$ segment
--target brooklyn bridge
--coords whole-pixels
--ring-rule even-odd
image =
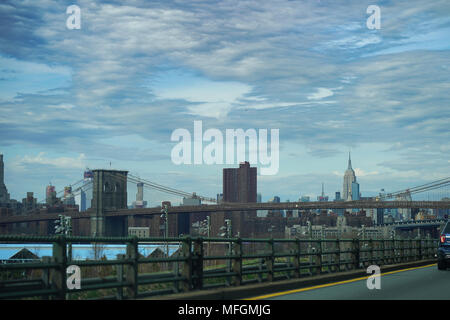
[[[143,183],[148,187],[179,196],[192,196],[192,194],[161,185],[130,175],[126,171],[93,169],[93,179],[74,190],[75,193],[87,188],[93,188],[92,206],[88,211],[82,212],[65,208],[63,212],[52,212],[48,209],[44,210],[36,210],[19,215],[8,214],[0,216],[0,233],[5,234],[15,233],[19,230],[23,233],[46,235],[53,233],[54,223],[60,214],[71,217],[73,221],[73,234],[83,236],[127,236],[129,227],[148,227],[151,234],[160,236],[164,218],[161,207],[128,209],[127,202],[127,183]],[[373,209],[380,211],[393,208],[417,210],[422,209],[450,209],[450,201],[408,201],[388,200],[403,193],[418,193],[448,186],[450,179],[443,179],[424,185],[411,188],[369,200],[341,201],[327,201],[268,203],[230,203],[224,202],[216,203],[215,199],[199,196],[203,201],[215,203],[191,206],[167,206],[168,219],[168,236],[177,236],[190,233],[191,226],[193,221],[199,221],[210,215],[212,234],[217,234],[224,225],[224,221],[228,219],[232,221],[234,232],[242,236],[255,236],[256,212],[260,210],[308,212],[314,210],[320,211],[338,209],[351,211]],[[77,181],[74,185],[81,183]]]

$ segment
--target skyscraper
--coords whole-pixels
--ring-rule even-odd
[[[80,200],[80,211],[85,211],[91,208],[93,196],[93,190],[91,186],[85,186],[87,187],[82,189],[82,195],[84,192],[84,200],[82,197]],[[85,185],[89,182],[93,183],[93,173],[90,169],[85,169],[83,177]]]
[[[246,161],[240,163],[239,168],[223,168],[223,202],[257,202],[257,167],[250,167],[250,163]]]
[[[6,186],[4,183],[4,169],[3,156],[4,155],[0,154],[0,203],[8,203],[10,199],[9,196]]]
[[[132,204],[132,208],[145,208],[147,205],[147,201],[144,201],[144,185],[142,182],[138,182],[140,183],[137,183],[137,187],[136,202],[135,200]]]
[[[223,201],[226,202],[257,203],[257,167],[250,167],[250,163],[246,161],[240,163],[239,168],[223,168]],[[251,234],[253,225],[245,223],[250,219],[256,217],[256,210],[252,211],[245,211],[237,212],[235,211],[231,213],[232,227],[232,232],[233,236],[237,234],[241,236],[248,236]]]
[[[344,175],[343,190],[342,197],[345,201],[352,200],[352,183],[356,182],[356,176],[351,163],[351,157],[349,152],[349,154],[348,167]],[[358,197],[359,195],[359,189],[358,191]]]
[[[50,206],[51,206],[55,205],[57,201],[55,187],[50,184],[46,188],[46,204]]]
[[[360,200],[359,183],[355,181],[351,185],[351,200]]]
[[[86,211],[86,192],[82,189],[81,188],[80,199],[80,212],[82,212]]]
[[[63,204],[73,206],[75,206],[75,198],[73,194],[72,193],[72,187],[70,186],[66,186],[64,189],[64,191]]]

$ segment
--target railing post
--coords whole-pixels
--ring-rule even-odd
[[[418,239],[416,239],[415,247],[416,249],[416,260],[421,260],[420,253],[420,240]]]
[[[51,276],[51,282],[54,287],[59,290],[55,298],[63,300],[66,298],[66,280],[67,274],[66,276],[67,262],[66,242],[64,236],[60,236],[57,241],[53,243],[53,256],[52,258],[53,262],[57,263],[60,265],[53,270]]]
[[[315,242],[319,243],[318,244],[318,247],[316,255],[316,275],[320,275],[322,272],[322,238]]]
[[[405,254],[405,239],[401,239],[401,262],[405,262],[406,257]]]
[[[301,244],[299,239],[296,239],[295,245],[296,243],[294,262],[293,260],[293,265],[295,268],[294,273],[294,277],[296,278],[300,278],[301,276],[301,268],[300,270],[301,262],[301,254],[300,256],[301,248]]]
[[[179,261],[174,261],[173,263],[173,267],[174,275],[177,279],[178,278],[180,274],[179,269]],[[174,292],[177,293],[178,293],[180,289],[179,288],[179,280],[175,280],[173,284],[174,288]]]
[[[128,264],[127,266],[125,275],[128,286],[126,291],[127,298],[136,299],[138,294],[138,240],[135,236],[131,241],[127,243],[126,252],[126,258],[132,260],[132,264]]]
[[[259,261],[258,266],[258,270],[260,271],[257,275],[258,282],[261,283],[263,279],[262,275],[263,265],[264,260],[263,258],[259,258],[258,261]]]
[[[336,246],[337,252],[335,255],[335,259],[337,264],[336,266],[337,272],[340,272],[341,270],[341,243],[339,237],[336,242]]]
[[[267,280],[270,282],[274,281],[274,260],[275,262],[274,253],[274,242],[272,238],[271,238],[268,243],[269,244],[270,252],[270,257],[267,257],[266,262],[267,272],[268,270],[267,276]]]
[[[409,238],[408,243],[408,248],[407,261],[412,261],[414,259],[413,256],[413,242],[411,238]]]
[[[120,265],[116,265],[116,273],[117,280],[118,282],[123,283],[124,279],[124,265],[122,264],[118,264]],[[119,287],[117,288],[116,299],[118,300],[122,300],[123,298],[123,287]],[[117,256],[117,260],[123,260],[125,259],[125,255],[123,254],[118,254]]]
[[[359,269],[360,265],[360,240],[358,239],[354,239],[353,242],[353,255],[354,267],[355,269]]]
[[[46,268],[42,270],[42,281],[44,285],[45,290],[46,289],[50,288],[50,269]],[[46,264],[51,262],[51,257],[47,256],[43,256],[42,259],[43,263]],[[48,300],[49,298],[48,294],[41,297],[44,300]]]
[[[406,250],[405,254],[406,262],[409,261],[410,261],[410,256],[411,252],[410,247],[410,239],[405,239],[405,252]]]
[[[185,259],[183,263],[182,274],[182,276],[186,279],[183,281],[183,285],[182,288],[184,292],[190,291],[192,287],[192,273],[193,275],[192,266],[192,241],[190,237],[185,237],[187,238],[183,239],[182,246],[182,255]]]
[[[394,263],[399,263],[400,261],[400,248],[398,239],[395,239],[394,237]]]
[[[242,284],[242,242],[240,238],[238,238],[236,242],[233,243],[233,255],[238,256],[233,260],[232,267],[232,271],[237,275],[233,276],[232,283],[233,286],[238,286]]]
[[[192,288],[195,289],[202,289],[203,285],[203,253],[204,255],[203,248],[203,242],[201,238],[196,238],[194,242],[193,252],[194,254],[192,264],[193,277],[192,278]]]
[[[393,256],[392,263],[395,264],[397,263],[397,246],[398,246],[397,242],[395,238],[395,235],[392,240],[392,250]]]

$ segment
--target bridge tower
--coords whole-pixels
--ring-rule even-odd
[[[109,170],[99,169],[93,171],[93,197],[91,206],[93,210],[91,217],[91,236],[122,236],[127,234],[127,221],[122,217],[105,217],[105,210],[127,209],[127,177],[128,171]]]

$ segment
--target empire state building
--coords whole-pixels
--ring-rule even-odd
[[[354,170],[352,169],[350,153],[349,154],[348,167],[344,174],[343,191],[343,198],[345,201],[350,200],[352,200],[352,183],[356,183],[356,176]]]

